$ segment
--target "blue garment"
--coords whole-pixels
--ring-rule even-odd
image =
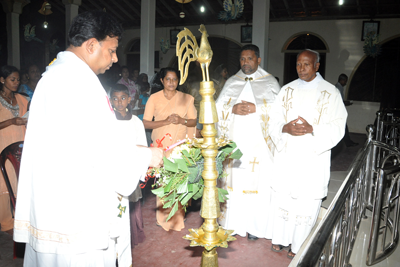
[[[34,92],[27,84],[21,84],[18,90],[19,93],[23,93],[29,96],[29,97],[31,100]]]
[[[146,94],[140,94],[139,97],[140,100],[141,98],[141,103],[142,105],[146,105],[147,102],[149,98],[150,97]],[[143,120],[143,115],[145,114],[140,114],[142,115],[138,115],[138,118],[141,120]]]

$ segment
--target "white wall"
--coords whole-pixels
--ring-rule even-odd
[[[283,77],[284,65],[284,53],[281,52],[285,43],[289,38],[298,33],[308,31],[316,34],[323,38],[327,44],[330,50],[326,58],[326,66],[325,79],[331,83],[335,84],[340,73],[345,73],[350,77],[356,66],[364,55],[362,47],[364,43],[361,38],[363,20],[326,20],[322,21],[276,22],[270,23],[270,35],[268,71],[279,77]],[[384,40],[400,33],[400,19],[380,19],[380,40]]]
[[[322,37],[328,46],[329,51],[326,55],[326,66],[325,79],[331,83],[335,84],[340,73],[345,73],[351,78],[351,76],[364,56],[361,38],[363,20],[324,20],[320,21],[273,22],[270,23],[268,60],[267,71],[280,78],[282,86],[284,67],[284,54],[282,50],[288,39],[299,33],[308,31]],[[379,103],[357,102],[348,108],[349,116],[348,123],[350,132],[354,132],[365,133],[365,126],[372,123],[375,118],[375,113],[379,108]],[[222,24],[218,25],[206,25],[209,36],[215,36],[229,39],[240,44],[240,36],[241,24]],[[157,28],[155,33],[156,37],[155,51],[160,51],[160,68],[168,66],[174,57],[176,52],[175,47],[171,47],[169,51],[164,55],[160,50],[160,46],[159,42],[161,37],[169,38],[169,33],[171,28]],[[384,41],[395,36],[400,36],[400,19],[379,19],[380,23],[380,40]],[[126,64],[125,47],[130,40],[140,37],[140,29],[136,30],[127,30],[118,50],[121,65]],[[188,28],[196,37],[200,37],[199,26],[189,26]],[[183,30],[183,26],[178,28]]]
[[[268,65],[267,70],[274,75],[280,77],[283,81],[284,65],[284,55],[282,48],[289,38],[301,32],[308,32],[316,34],[325,40],[329,49],[326,60],[326,80],[332,83],[336,83],[339,73],[345,73],[350,77],[356,66],[364,56],[362,48],[363,44],[361,40],[362,24],[363,20],[324,20],[320,21],[273,22],[270,23]],[[242,24],[222,24],[218,25],[205,25],[210,36],[224,37],[240,44],[240,32]],[[164,67],[168,66],[175,55],[175,47],[170,48],[166,55],[160,51],[160,37],[169,38],[169,33],[171,28],[156,28],[155,34],[156,38],[155,50],[160,52],[160,67]],[[400,19],[380,19],[380,40],[383,41],[386,39],[400,34]],[[140,37],[140,29],[125,31],[123,39],[118,50],[118,54],[121,65],[126,64],[125,47],[130,40]],[[187,27],[196,37],[200,37],[199,26],[189,26]],[[183,30],[183,26],[178,28]]]

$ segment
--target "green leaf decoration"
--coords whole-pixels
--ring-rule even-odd
[[[189,171],[185,160],[183,159],[174,159],[175,163],[177,163],[178,167],[178,169],[182,170],[184,172],[188,173]]]
[[[170,200],[171,201],[165,202],[164,201],[163,209],[166,209],[171,207],[174,202]]]
[[[200,156],[201,156],[201,149],[196,149],[194,153],[194,154],[193,158],[197,161],[198,161]]]
[[[241,149],[237,149],[234,153],[231,154],[229,158],[232,159],[239,159],[241,158],[243,154],[240,150]]]
[[[170,189],[173,183],[174,183],[174,179],[171,179],[167,185],[164,189],[164,191],[165,193],[170,192]]]
[[[185,206],[188,202],[197,192],[190,192],[180,201],[183,206]]]
[[[188,192],[193,192],[193,184],[188,184]]]
[[[152,168],[151,174],[162,177],[154,186],[157,188],[151,191],[160,198],[164,204],[162,208],[170,208],[171,210],[168,216],[167,221],[176,213],[181,204],[184,211],[191,199],[197,200],[203,196],[204,188],[204,181],[201,176],[204,168],[204,159],[200,148],[189,146],[189,150],[183,150],[178,159],[170,160],[164,157],[164,166],[159,168]],[[230,143],[221,148],[218,149],[216,160],[216,169],[218,172],[218,178],[224,177],[228,174],[224,170],[223,161],[229,157],[231,159],[239,159],[242,157],[242,153],[237,147],[236,142],[230,142]],[[228,191],[220,188],[218,188],[218,200],[221,202],[225,202],[228,198]]]
[[[188,192],[188,184],[185,180],[185,182],[181,184],[177,187],[177,193],[179,194],[183,194]]]
[[[159,188],[152,190],[151,190],[153,194],[154,194],[160,198],[164,197],[166,195],[164,191],[164,188],[163,187],[159,187]]]
[[[174,206],[173,206],[171,211],[167,219],[165,220],[167,221],[177,212],[178,208],[178,200],[176,200]]]
[[[187,168],[189,169],[189,183],[193,183],[194,181],[197,177],[199,170],[199,166],[197,165]]]
[[[225,200],[229,200],[228,199],[227,195],[229,195],[228,191],[224,189],[220,188],[218,188],[218,192],[219,202],[225,202]]]
[[[190,193],[188,192],[181,194],[178,199],[181,203],[182,205],[182,199]]]
[[[191,157],[191,156],[188,151],[184,150],[182,150],[182,154],[184,155],[185,161],[188,160],[190,164],[190,165],[194,165],[195,163]]]
[[[220,147],[220,151],[221,151],[227,154],[231,153],[237,146],[236,143],[232,142],[230,143],[225,146],[221,148]]]
[[[175,163],[169,160],[165,157],[163,159],[164,165],[164,169],[168,171],[174,172],[174,173],[178,172],[178,164]]]
[[[196,200],[202,197],[203,195],[204,187],[201,187],[199,191],[193,196],[193,199]]]

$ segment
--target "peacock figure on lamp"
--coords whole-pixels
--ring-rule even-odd
[[[226,145],[228,141],[224,138],[216,139],[217,132],[215,128],[215,124],[218,120],[215,102],[213,98],[215,91],[213,83],[210,79],[209,74],[209,66],[213,56],[213,52],[207,38],[208,34],[204,25],[200,25],[199,31],[202,33],[200,47],[197,42],[191,31],[186,28],[177,35],[176,53],[178,57],[178,61],[181,78],[180,85],[186,81],[190,62],[194,61],[198,61],[201,65],[203,80],[200,84],[200,90],[199,92],[201,96],[199,122],[203,124],[202,139],[196,139],[193,141],[196,146],[202,148],[202,154],[204,158],[204,168],[202,175],[204,182],[204,186],[203,198],[201,206],[201,217],[204,218],[204,224],[198,229],[189,229],[190,234],[186,235],[184,238],[191,241],[190,246],[201,246],[205,248],[202,254],[201,266],[218,266],[218,255],[216,251],[217,247],[228,247],[227,242],[237,240],[232,236],[233,230],[225,230],[217,224],[217,219],[220,215],[220,209],[218,197],[217,182],[218,173],[216,169],[216,163],[215,159],[217,155],[219,147]]]

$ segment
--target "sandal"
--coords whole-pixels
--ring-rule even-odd
[[[293,250],[289,249],[289,252],[287,254],[287,258],[292,259],[294,258],[296,254],[291,251]]]
[[[275,252],[279,252],[282,251],[283,247],[282,245],[272,245],[271,248],[271,250]]]

